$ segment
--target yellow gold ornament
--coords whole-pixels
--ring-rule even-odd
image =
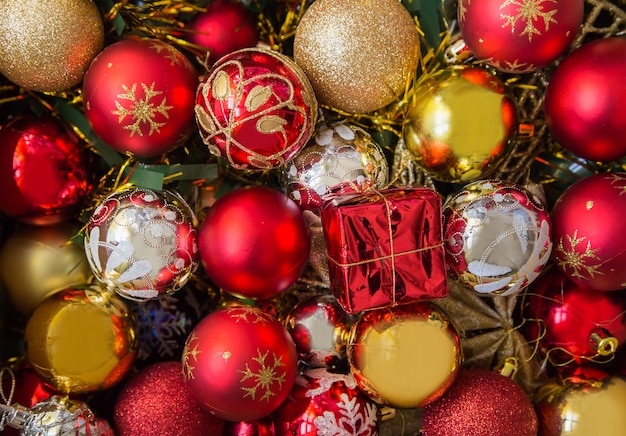
[[[101,51],[104,43],[104,26],[97,7],[92,0],[52,0],[48,1],[30,0],[0,1],[0,72],[17,85],[36,91],[62,91],[79,83],[93,58]]]

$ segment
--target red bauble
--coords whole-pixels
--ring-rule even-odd
[[[186,388],[181,368],[181,363],[177,361],[169,361],[153,364],[143,369],[123,386],[116,400],[114,410],[114,420],[117,431],[120,436],[128,435],[137,436],[179,435],[193,436],[212,435],[220,435],[224,427],[224,422],[203,409],[191,393]]]
[[[81,205],[93,187],[88,174],[88,159],[76,136],[52,118],[39,119],[32,116],[22,116],[0,129],[0,212],[25,223],[41,225],[52,224],[69,219],[79,210]]]
[[[326,368],[307,370],[298,380],[289,397],[275,413],[275,426],[276,436],[348,435],[371,436],[377,435],[377,406],[359,389],[353,376],[329,372]]]
[[[476,368],[461,370],[454,384],[439,400],[424,407],[422,421],[422,432],[424,436],[440,435],[444,436],[491,435],[524,436],[537,436],[538,420],[531,401],[522,388],[510,379],[490,370]]]
[[[210,73],[199,87],[197,94],[196,119],[203,139],[212,154],[225,158],[229,164],[236,168],[264,169],[278,167],[293,158],[304,146],[313,133],[317,117],[317,104],[312,87],[304,73],[293,60],[277,52],[261,49],[251,48],[237,51],[223,57],[215,64]]]
[[[553,62],[567,50],[573,41],[583,20],[584,12],[584,0],[484,0],[478,1],[460,0],[458,4],[459,25],[463,39],[474,55],[502,71],[516,73],[522,73],[534,71]]]
[[[242,5],[231,0],[214,0],[207,5],[206,11],[197,13],[188,25],[189,33],[185,34],[185,39],[210,51],[208,60],[209,66],[222,57],[236,50],[256,46],[258,39],[258,31],[255,16]]]
[[[274,425],[274,419],[272,414],[260,419],[248,422],[244,421],[239,422],[225,421],[224,431],[221,436],[275,436]]]
[[[214,282],[228,292],[241,297],[263,299],[275,296],[292,285],[302,273],[307,263],[311,245],[309,230],[305,218],[297,205],[283,193],[266,187],[246,187],[233,190],[219,199],[210,209],[200,227],[198,248],[201,260],[207,273]]]
[[[525,324],[525,336],[534,343],[538,340],[539,350],[557,365],[565,365],[571,362],[580,364],[587,363],[591,360],[598,362],[609,360],[613,357],[614,353],[626,339],[626,295],[621,292],[610,293],[596,292],[569,280],[556,269],[552,269],[532,285],[525,301],[524,313],[527,320]]]
[[[295,345],[286,329],[274,318],[259,309],[245,306],[232,306],[215,311],[203,319],[193,330],[186,342],[182,360],[186,385],[205,408],[224,420],[233,421],[253,421],[269,415],[286,399],[294,384],[297,371],[297,357]]]
[[[623,237],[626,232],[626,222],[623,218],[626,214],[626,202],[623,196],[626,191],[626,173],[605,173],[590,176],[570,186],[557,201],[551,213],[554,245],[553,255],[556,266],[570,279],[588,288],[608,291],[626,288],[626,242]]]
[[[588,160],[608,162],[622,158],[626,155],[626,112],[623,103],[626,99],[626,39],[619,37],[595,40],[585,44],[567,56],[554,72],[546,89],[544,107],[548,128],[560,145],[576,155]]]
[[[198,84],[197,74],[191,62],[171,45],[155,39],[127,39],[109,45],[94,59],[84,76],[83,87],[83,99],[85,114],[95,133],[116,150],[123,153],[131,153],[139,158],[155,157],[173,149],[187,139],[193,130],[195,95]]]

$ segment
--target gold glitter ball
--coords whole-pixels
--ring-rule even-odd
[[[416,25],[407,9],[397,0],[316,0],[304,14],[297,29],[294,41],[294,59],[311,81],[319,102],[350,113],[367,113],[382,108],[402,96],[406,85],[413,77],[417,69],[419,56],[419,37]]]
[[[15,84],[34,91],[51,92],[64,90],[80,83],[92,59],[102,50],[104,42],[104,31],[102,19],[94,2],[89,0],[54,0],[48,1],[32,0],[0,1],[0,72]]]

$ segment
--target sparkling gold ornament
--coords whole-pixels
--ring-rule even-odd
[[[312,84],[319,102],[350,113],[366,113],[382,108],[397,99],[404,91],[407,84],[416,72],[419,54],[419,37],[414,21],[404,6],[396,0],[316,0],[305,13],[297,28],[294,41],[294,60],[302,68]]]
[[[36,91],[62,91],[79,83],[91,61],[102,49],[104,42],[104,34],[103,23],[97,7],[92,0],[53,0],[44,2],[36,0],[0,1],[0,72],[17,85]]]

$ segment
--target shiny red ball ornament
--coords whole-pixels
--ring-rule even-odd
[[[301,68],[291,59],[278,52],[255,48],[248,48],[231,53],[223,57],[214,65],[209,74],[198,88],[196,106],[196,118],[202,138],[212,154],[222,157],[232,166],[239,169],[266,169],[278,167],[293,158],[304,147],[314,131],[317,117],[317,102],[311,85]]]
[[[261,419],[251,421],[241,421],[239,422],[225,421],[224,431],[221,436],[275,436],[276,434],[274,430],[274,420],[273,413]]]
[[[474,368],[460,371],[456,380],[449,390],[439,400],[424,407],[422,421],[422,432],[424,436],[505,435],[510,436],[537,436],[538,420],[530,399],[519,385],[510,379],[496,372],[485,369]]]
[[[184,34],[185,39],[209,50],[208,64],[211,65],[220,58],[230,53],[243,48],[254,47],[258,41],[258,30],[255,16],[245,6],[232,0],[214,0],[208,4],[205,11],[197,13],[190,21],[187,28],[190,32]]]
[[[203,405],[207,409],[222,419],[230,421],[253,421],[264,417],[276,410],[289,394],[295,381],[298,361],[294,342],[284,327],[274,318],[259,309],[246,306],[233,306],[216,310],[206,317],[196,326],[187,339],[182,358],[184,375],[187,387]]]
[[[126,39],[107,46],[92,62],[84,76],[83,85],[83,103],[86,116],[95,133],[114,149],[122,153],[129,153],[141,158],[155,157],[172,150],[188,138],[193,133],[195,94],[198,84],[197,73],[189,60],[171,45],[156,39]]]
[[[619,292],[610,293],[604,292],[595,292],[568,279],[556,269],[552,269],[533,284],[525,298],[524,310],[526,338],[533,343],[538,343],[540,352],[556,365],[561,366],[571,363],[582,364],[593,362],[601,363],[612,359],[626,339],[626,294]]]
[[[201,260],[206,272],[215,283],[226,291],[234,295],[246,298],[264,299],[273,297],[285,290],[294,283],[302,273],[308,261],[311,243],[309,229],[304,216],[295,202],[281,192],[265,187],[252,186],[233,190],[222,197],[211,207],[200,226],[198,247]]]
[[[114,408],[114,420],[119,436],[143,436],[176,435],[198,436],[207,435],[221,435],[224,427],[224,421],[203,409],[185,385],[180,361],[167,361],[156,363],[146,367],[124,384],[116,398]]]
[[[626,222],[622,217],[626,216],[626,201],[624,195],[626,191],[626,173],[602,173],[585,178],[570,186],[558,199],[551,212],[554,245],[553,252],[554,263],[571,280],[591,289],[606,291],[622,289],[626,288],[626,242],[623,237],[626,232]]]
[[[29,224],[44,225],[53,224],[70,219],[79,210],[81,205],[93,188],[88,168],[88,160],[85,150],[71,130],[65,129],[55,118],[44,118],[40,119],[26,114],[0,128],[0,211],[10,217]]]
[[[565,58],[559,65],[551,77],[545,93],[544,109],[547,123],[550,132],[560,145],[581,158],[596,161],[609,162],[626,156],[626,112],[623,103],[626,99],[626,39],[619,37],[600,39],[584,44]]]

